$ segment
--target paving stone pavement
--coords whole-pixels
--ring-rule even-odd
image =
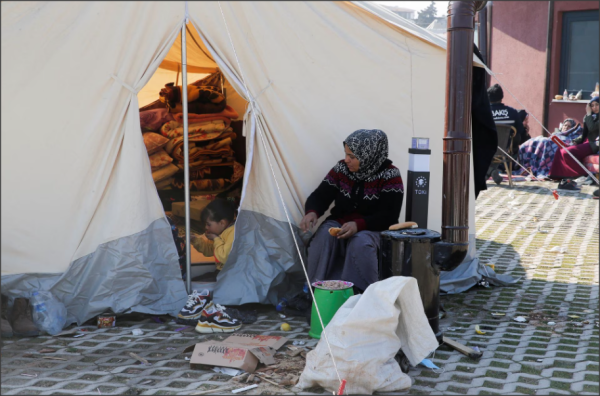
[[[553,198],[549,189],[557,183],[522,182],[509,189],[507,185],[488,184],[489,190],[481,193],[476,205],[477,249],[483,264],[494,264],[496,272],[523,277],[514,287],[476,287],[464,293],[441,297],[447,316],[440,322],[445,335],[466,345],[479,347],[483,352],[481,360],[473,360],[442,345],[431,359],[441,371],[419,367],[409,370],[414,383],[410,390],[395,394],[599,394],[598,286],[599,282],[599,202],[590,198],[594,187],[585,187],[579,192],[562,192],[558,201]],[[231,377],[213,372],[207,367],[191,370],[183,348],[202,340],[226,338],[217,335],[203,336],[172,322],[165,316],[160,317],[165,323],[157,323],[145,315],[127,315],[118,318],[118,328],[98,329],[93,326],[78,326],[88,331],[82,338],[58,338],[47,336],[5,339],[1,354],[1,395],[38,394],[114,394],[137,395],[188,394],[218,388],[229,383]],[[282,320],[271,306],[259,308],[259,321],[243,327],[242,332],[270,335],[283,335],[292,339],[302,339],[313,347],[317,342],[307,337],[308,325],[301,319],[284,319],[293,326],[291,332],[279,331]],[[301,390],[271,386],[263,382],[258,387],[242,394],[330,394],[322,389]],[[128,353],[133,352],[148,360],[152,366],[143,366]],[[487,334],[476,335],[475,324],[481,325]],[[527,323],[518,323],[512,319],[517,316],[527,317]],[[134,336],[130,331],[135,328],[141,329],[144,335]],[[54,353],[39,354],[42,348],[56,349]],[[552,251],[555,247],[567,249],[561,253]],[[491,316],[502,312],[506,316]]]

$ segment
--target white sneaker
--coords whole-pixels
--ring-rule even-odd
[[[186,303],[177,316],[178,319],[189,320],[197,320],[201,315],[203,309],[210,303],[212,299],[210,293],[210,291],[205,289],[200,294],[195,290],[190,294]]]
[[[241,324],[239,320],[231,318],[225,311],[226,308],[211,301],[202,311],[200,318],[195,329],[196,332],[203,333],[218,333],[222,332],[224,333],[233,332],[241,328]]]

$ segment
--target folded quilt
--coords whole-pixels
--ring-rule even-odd
[[[152,154],[159,150],[167,144],[170,140],[157,133],[151,132],[146,132],[142,134],[143,138],[148,154]]]
[[[195,147],[197,143],[203,142],[207,143],[213,140],[220,140],[225,139],[230,137],[235,140],[236,134],[232,132],[231,128],[229,128],[224,131],[220,132],[213,132],[197,134],[192,136],[188,137],[189,147]],[[178,137],[170,140],[164,147],[165,151],[170,154],[172,154],[175,148],[182,144],[183,144],[184,138],[182,137]]]
[[[202,159],[189,163],[189,170],[196,170],[204,168],[208,166],[228,165],[232,165],[235,157],[227,157],[229,158],[211,159]],[[184,163],[178,163],[177,166],[180,170],[184,169]]]
[[[244,166],[239,163],[240,162],[235,161],[234,164],[234,172],[231,178],[231,182],[232,184],[243,178],[245,170]]]
[[[172,162],[174,160],[162,149],[160,149],[149,157],[152,170],[154,171],[159,169]]]
[[[233,150],[229,147],[225,147],[217,150],[200,150],[197,148],[190,150],[189,157],[189,161],[193,162],[204,159],[208,160],[211,159],[219,159],[225,157],[229,157],[234,155]],[[183,150],[175,150],[172,157],[181,163],[184,161]],[[179,147],[183,148],[183,144]]]
[[[189,137],[189,142],[196,143],[192,146],[190,143],[190,162],[195,161],[202,156],[211,157],[219,156],[220,157],[228,157],[233,156],[233,151],[231,148],[231,143],[223,145],[210,147],[199,145],[203,138],[202,136]],[[179,161],[183,161],[183,153],[184,139],[182,138],[173,139],[165,147],[168,152],[176,159]],[[225,140],[230,141],[236,137],[235,133],[231,132],[224,132],[219,136],[219,142]],[[209,137],[210,133],[205,137]]]
[[[170,163],[163,167],[157,170],[152,172],[153,179],[155,183],[166,179],[172,176],[179,171],[178,167]]]
[[[174,115],[169,113],[167,108],[159,108],[140,112],[140,124],[143,131],[159,131],[162,125],[170,121],[174,120]]]
[[[232,138],[226,138],[219,141],[201,147],[196,144],[190,145],[189,152],[189,161],[192,162],[205,157],[205,159],[219,157],[229,157],[234,155],[233,151],[231,147],[232,142]],[[182,142],[176,146],[172,152],[173,158],[180,162],[184,162],[183,151],[183,142]]]
[[[222,112],[210,114],[200,114],[188,113],[188,121],[190,124],[212,119],[214,116],[221,117],[226,117],[230,119],[235,119],[239,118],[239,114],[231,107],[227,104]],[[183,125],[183,113],[178,113],[173,115],[173,119]]]
[[[159,190],[167,188],[171,186],[173,179],[173,177],[169,177],[169,178],[163,180],[155,183],[157,191],[158,190]]]
[[[228,128],[231,122],[230,118],[219,116],[214,116],[209,119],[202,120],[201,122],[192,123],[188,125],[188,136],[192,136],[204,133],[220,132]],[[161,128],[161,134],[170,139],[176,138],[184,136],[184,131],[183,124],[176,121],[171,121],[164,124]]]

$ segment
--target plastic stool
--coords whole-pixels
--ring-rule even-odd
[[[316,339],[320,339],[321,334],[323,330],[315,307],[315,302],[318,304],[322,320],[324,325],[327,326],[337,311],[350,297],[354,295],[352,287],[339,290],[328,290],[317,288],[314,291],[314,300],[312,305],[311,318],[311,326],[309,332],[309,336]]]

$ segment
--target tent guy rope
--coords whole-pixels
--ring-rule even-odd
[[[247,86],[242,67],[234,44],[221,5],[220,0],[218,4],[228,36],[231,45],[236,59],[237,64],[241,74],[241,81],[246,92],[246,96],[250,103],[252,110],[252,115],[260,137],[265,149],[266,155],[278,192],[297,252],[301,262],[304,274],[308,284],[308,290],[310,291],[323,331],[324,338],[328,347],[337,376],[340,383],[340,387],[338,393],[343,394],[346,381],[342,379],[338,370],[332,350],[327,337],[326,329],[323,322],[320,311],[310,284],[310,280],[306,268],[292,225],[284,199],[270,158],[262,130],[255,99],[251,94]]]

